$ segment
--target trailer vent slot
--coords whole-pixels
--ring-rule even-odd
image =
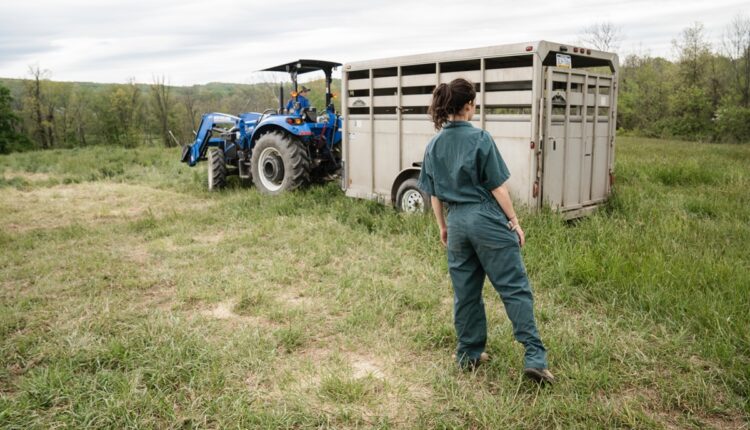
[[[426,106],[405,106],[401,108],[402,115],[403,114],[428,114],[428,107]]]
[[[511,91],[528,91],[532,90],[532,81],[513,81],[511,82],[489,82],[485,84],[485,92]]]
[[[374,89],[373,90],[373,95],[376,96],[392,96],[397,95],[397,88],[376,88]]]
[[[518,67],[533,67],[533,55],[522,55],[520,56],[513,56],[493,58],[489,58],[485,60],[485,69],[489,70],[492,69],[515,68]]]
[[[426,86],[404,87],[402,89],[402,95],[422,95],[426,94],[431,95],[435,88],[434,84],[431,86]]]
[[[402,67],[401,75],[404,76],[420,75],[424,74],[433,75],[436,73],[436,63],[429,63],[427,64],[423,64],[407,66]]]
[[[388,77],[390,77],[397,76],[398,72],[396,67],[389,67],[387,68],[373,69],[373,78]]]
[[[359,90],[350,90],[348,91],[349,97],[369,97],[370,93],[369,89],[361,89]]]
[[[506,106],[495,106],[489,105],[484,108],[484,112],[487,114],[500,115],[531,115],[531,107],[521,106],[510,107]]]
[[[440,69],[441,73],[461,72],[468,71],[475,71],[480,69],[481,63],[479,59],[474,60],[469,60],[449,62],[440,63]]]
[[[374,107],[372,112],[376,115],[391,114],[396,114],[396,107],[394,106],[389,106],[387,107]]]
[[[356,71],[348,72],[348,79],[350,80],[363,79],[369,79],[369,70],[358,70],[360,71]]]

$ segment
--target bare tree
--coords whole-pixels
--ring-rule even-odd
[[[621,27],[620,27],[609,21],[605,21],[588,26],[583,29],[580,38],[583,43],[592,46],[598,50],[608,52],[615,51],[619,48],[623,38]]]
[[[79,145],[85,146],[87,144],[86,139],[87,117],[87,112],[89,109],[89,103],[88,92],[83,88],[76,86],[73,94],[73,98],[71,103],[72,107],[72,113],[76,139],[77,139]]]
[[[196,86],[184,88],[181,99],[182,103],[186,110],[189,122],[190,130],[197,131],[196,121],[197,111],[197,107]]]
[[[737,14],[725,30],[722,39],[722,46],[724,53],[731,61],[734,83],[740,95],[740,104],[745,107],[750,107],[750,19],[742,14]]]
[[[169,135],[169,121],[171,106],[170,96],[171,88],[167,85],[165,76],[157,77],[155,75],[151,89],[153,105],[156,113],[161,136],[164,144],[167,147],[172,146],[172,142]]]
[[[46,95],[43,89],[43,82],[47,80],[49,75],[49,71],[40,69],[38,65],[29,67],[29,72],[33,79],[26,83],[26,95],[27,106],[33,119],[33,133],[41,149],[50,148],[54,146],[54,132],[53,128],[54,116],[54,110],[52,106],[45,106]]]

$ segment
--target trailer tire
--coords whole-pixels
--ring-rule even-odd
[[[208,167],[207,165],[208,174],[207,183],[209,191],[216,191],[225,187],[226,185],[227,169],[224,158],[224,151],[220,148],[209,148],[208,155]]]
[[[399,211],[409,213],[426,213],[431,207],[431,203],[430,196],[417,187],[417,178],[410,178],[402,182],[397,191],[395,203],[396,203],[396,207]]]
[[[269,132],[260,137],[254,146],[251,161],[251,169],[253,181],[258,190],[265,194],[274,195],[293,190],[309,182],[311,164],[310,157],[306,148],[297,138],[280,132]]]

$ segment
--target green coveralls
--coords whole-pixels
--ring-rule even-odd
[[[487,330],[482,290],[486,274],[502,299],[508,316],[512,323],[514,336],[525,348],[525,368],[547,368],[546,352],[537,330],[533,313],[533,296],[520,252],[517,233],[508,229],[508,220],[490,192],[508,180],[510,174],[491,136],[486,131],[473,127],[468,121],[446,122],[442,131],[431,140],[426,149],[418,184],[419,188],[447,204],[448,243],[447,248],[448,265],[454,291],[454,319],[458,342],[456,358],[461,366],[476,364],[486,345]]]

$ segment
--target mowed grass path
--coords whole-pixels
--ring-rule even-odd
[[[459,372],[453,364],[452,294],[443,252],[431,217],[401,216],[388,207],[344,197],[334,183],[271,199],[234,181],[227,191],[210,194],[204,191],[205,165],[193,170],[178,162],[177,150],[93,148],[0,156],[0,428],[677,428],[747,428],[750,409],[750,147],[620,138],[617,151],[617,194],[603,211],[575,223],[566,223],[550,212],[522,216],[529,239],[524,254],[535,292],[538,322],[559,384],[542,390],[522,377],[522,348],[514,342],[501,302],[490,287],[484,292],[488,309],[491,363],[473,374]]]

